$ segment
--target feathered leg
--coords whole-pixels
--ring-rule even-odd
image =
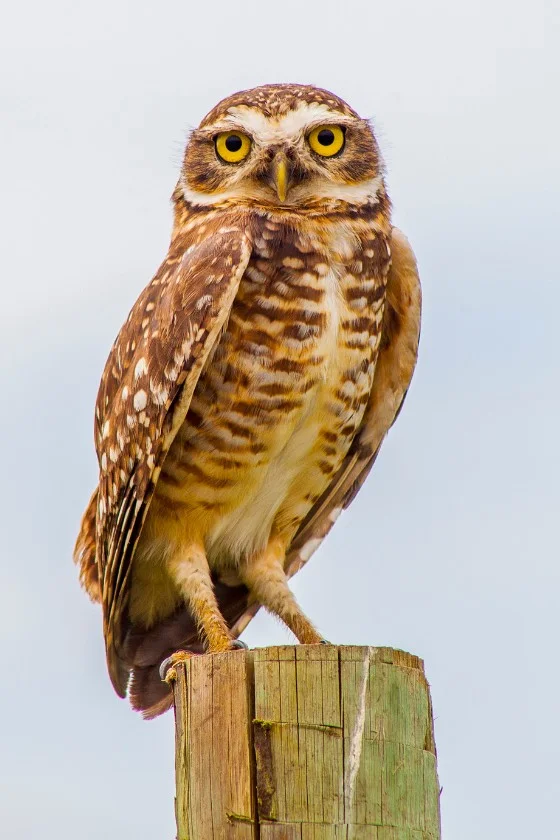
[[[285,554],[285,543],[278,537],[273,537],[263,552],[248,559],[239,570],[242,581],[248,588],[253,599],[282,620],[294,634],[301,644],[315,644],[324,642],[321,636],[299,606],[288,585],[288,580],[284,570]]]
[[[214,591],[209,568],[205,552],[201,546],[191,545],[177,550],[168,563],[169,572],[186,601],[206,644],[208,653],[214,653],[226,651],[232,649],[232,639],[227,624],[220,611]]]

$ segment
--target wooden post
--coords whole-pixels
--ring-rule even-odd
[[[176,724],[177,840],[440,840],[439,796],[430,694],[420,658],[391,648],[316,646],[275,647],[193,658],[177,666],[174,687]]]

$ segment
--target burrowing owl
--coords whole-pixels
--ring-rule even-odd
[[[380,155],[371,125],[334,94],[313,86],[269,85],[234,94],[217,105],[190,136],[174,198],[174,225],[169,251],[159,271],[135,303],[112,348],[102,378],[96,406],[95,440],[100,470],[99,482],[84,516],[75,551],[83,583],[92,598],[102,602],[108,668],[115,690],[150,718],[169,707],[172,695],[159,673],[161,662],[178,650],[212,653],[229,649],[261,605],[282,619],[301,643],[319,643],[322,638],[295,601],[287,580],[307,561],[362,484],[404,399],[415,366],[420,326],[421,293],[414,255],[404,236],[392,226]]]

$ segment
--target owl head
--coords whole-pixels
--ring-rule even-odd
[[[373,201],[383,187],[382,164],[377,144],[369,122],[363,119],[340,98],[329,92],[312,86],[280,84],[264,86],[236,93],[217,104],[191,134],[185,153],[178,193],[189,205],[211,207],[246,206],[261,207],[267,210],[307,210],[321,212],[339,202],[361,205]]]

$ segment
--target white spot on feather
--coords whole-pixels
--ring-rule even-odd
[[[304,268],[305,264],[303,260],[299,258],[293,257],[285,257],[282,262],[285,267],[296,269],[300,269]]]
[[[134,376],[135,380],[137,380],[143,375],[147,373],[148,368],[146,359],[143,356],[137,363],[135,367]]]
[[[156,381],[150,380],[150,388],[154,401],[158,405],[164,405],[169,397],[169,391],[166,387],[158,385]]]
[[[136,392],[134,396],[133,403],[135,410],[139,412],[145,409],[147,404],[147,395],[145,390],[141,389]]]
[[[344,398],[350,399],[353,398],[356,392],[356,385],[350,380],[346,380],[348,381],[344,382],[340,389],[340,392]]]
[[[322,541],[322,538],[312,538],[306,542],[302,548],[299,553],[300,558],[304,563],[307,562],[314,552],[318,547]]]
[[[212,303],[213,297],[209,295],[204,295],[199,298],[194,308],[199,311],[203,309],[207,306]]]

